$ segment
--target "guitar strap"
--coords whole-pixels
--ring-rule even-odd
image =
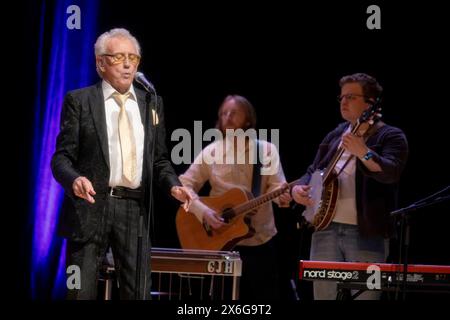
[[[259,161],[259,149],[263,147],[260,144],[259,140],[255,140],[256,152],[256,162],[253,166],[252,187],[252,193],[254,197],[258,197],[260,195],[261,191],[261,173],[260,175],[261,169],[261,161]]]

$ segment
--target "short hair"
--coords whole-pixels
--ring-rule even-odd
[[[96,56],[101,55],[106,53],[106,46],[107,40],[111,39],[112,38],[121,37],[129,39],[135,46],[138,54],[140,57],[141,53],[141,49],[139,43],[135,37],[127,30],[123,28],[115,28],[105,32],[98,37],[94,46]]]
[[[253,106],[249,101],[249,100],[242,96],[238,95],[228,95],[224,100],[221,105],[218,111],[218,119],[216,123],[216,128],[223,132],[221,120],[221,113],[225,103],[233,99],[237,105],[244,111],[246,118],[247,125],[241,129],[246,130],[250,128],[256,129],[256,112]]]
[[[339,84],[341,88],[346,84],[351,83],[358,83],[362,86],[363,93],[366,98],[369,98],[374,100],[380,97],[383,91],[382,87],[375,78],[367,74],[363,73],[354,73],[356,74],[346,75],[340,79]]]

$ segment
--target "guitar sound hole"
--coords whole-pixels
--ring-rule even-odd
[[[222,217],[225,223],[229,223],[235,216],[235,214],[233,210],[231,209],[225,209],[223,212]]]

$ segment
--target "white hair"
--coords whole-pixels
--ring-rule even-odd
[[[96,42],[94,46],[95,51],[95,55],[98,56],[106,53],[106,46],[107,42],[109,39],[117,37],[121,37],[129,39],[134,44],[136,49],[139,56],[141,55],[141,49],[139,43],[135,37],[127,30],[123,28],[114,28],[102,34],[98,37]]]

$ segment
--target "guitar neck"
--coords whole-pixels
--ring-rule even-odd
[[[239,205],[233,208],[233,212],[234,211],[236,215],[244,214],[249,212],[266,203],[276,198],[286,191],[287,190],[294,186],[300,180],[295,180],[287,185],[285,188],[279,188],[273,191],[257,197],[245,203]]]
[[[335,167],[342,156],[345,150],[340,146],[339,146],[332,158],[324,173],[323,177],[323,181],[326,182],[331,177],[331,173],[332,173]],[[358,122],[356,126],[351,130],[351,134],[355,134],[359,129],[362,123]]]

